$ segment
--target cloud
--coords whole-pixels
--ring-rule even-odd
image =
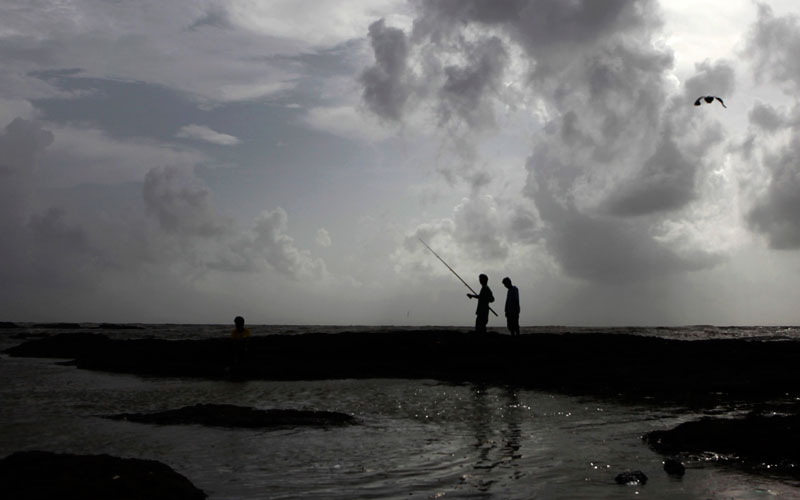
[[[211,202],[211,191],[184,169],[176,167],[157,167],[150,170],[145,176],[142,193],[148,211],[155,216],[161,228],[168,233],[190,236],[211,237],[219,237],[224,235],[231,224],[230,220],[218,214]]]
[[[39,163],[47,148],[54,142],[53,132],[42,128],[40,123],[20,118],[16,118],[0,132],[0,230],[7,230],[11,227],[17,227],[29,216],[30,200],[38,184]]]
[[[766,76],[783,87],[795,99],[795,108],[788,112],[776,109],[768,104],[756,102],[748,115],[750,123],[756,133],[750,136],[742,151],[746,160],[754,163],[754,167],[762,167],[763,180],[755,178],[751,183],[764,188],[755,190],[755,200],[743,217],[748,228],[765,237],[770,248],[780,250],[800,250],[800,170],[798,162],[800,155],[800,141],[797,137],[798,126],[797,113],[797,92],[800,88],[800,64],[796,55],[800,47],[800,22],[796,15],[775,16],[771,8],[763,3],[758,5],[758,17],[751,30],[745,53],[753,62],[757,77]],[[752,154],[756,146],[760,146],[760,155]]]
[[[766,157],[764,162],[770,174],[767,190],[756,201],[746,216],[746,221],[751,229],[762,234],[766,237],[771,248],[782,250],[793,250],[800,249],[800,163],[800,140],[795,135],[788,145],[779,151]]]
[[[674,58],[670,50],[656,41],[663,26],[657,2],[621,0],[609,2],[515,1],[498,3],[470,0],[417,2],[413,31],[407,38],[394,31],[395,39],[404,41],[402,56],[394,59],[418,72],[413,93],[398,74],[382,80],[381,90],[403,89],[401,104],[390,109],[368,106],[375,112],[402,121],[406,108],[434,109],[461,163],[445,171],[472,184],[474,195],[456,210],[452,237],[463,250],[469,248],[482,258],[504,260],[512,243],[544,245],[566,274],[590,281],[622,283],[716,266],[724,256],[698,245],[697,240],[674,231],[691,233],[707,169],[720,159],[719,147],[725,137],[714,116],[691,107],[697,92],[729,95],[736,89],[734,68],[727,61],[703,61],[677,92],[672,73]],[[496,218],[495,206],[479,195],[487,177],[478,175],[478,136],[492,130],[500,109],[536,103],[535,110],[549,121],[533,135],[532,152],[526,164],[528,179],[523,192],[531,204],[504,224]]]
[[[745,52],[752,60],[754,64],[754,75],[758,81],[765,76],[775,82],[784,84],[795,91],[800,89],[800,61],[797,57],[800,46],[800,23],[796,15],[775,16],[771,7],[766,4],[758,3],[758,19],[752,27],[748,38]]]
[[[327,270],[323,259],[313,257],[309,251],[298,248],[291,237],[287,234],[288,226],[288,216],[284,209],[280,207],[273,210],[265,211],[256,217],[250,231],[240,234],[232,239],[232,243],[209,264],[210,269],[237,272],[257,272],[263,269],[264,265],[293,280],[321,280],[327,277]]]
[[[496,92],[501,83],[504,68],[508,60],[508,55],[503,43],[498,37],[492,37],[487,39],[477,41],[465,50],[469,59],[464,66],[451,65],[444,68],[446,79],[440,90],[440,116],[442,121],[446,123],[457,117],[466,122],[470,128],[477,129],[495,125],[492,102],[486,98],[487,94]]]
[[[315,240],[318,245],[326,248],[331,246],[332,242],[329,232],[325,228],[320,228],[316,234]]]
[[[192,124],[181,127],[175,135],[177,137],[182,138],[193,139],[208,142],[214,144],[228,146],[240,144],[241,140],[234,136],[217,132],[205,126]]]
[[[386,26],[385,22],[382,18],[369,26],[369,36],[375,57],[375,64],[364,70],[359,79],[363,87],[363,98],[368,107],[378,116],[391,120],[401,120],[406,102],[411,92],[409,85],[408,68],[407,62],[408,50],[405,33],[399,29]]]
[[[750,124],[754,125],[759,129],[766,132],[774,132],[782,129],[790,124],[786,115],[768,104],[760,102],[756,102],[748,115]]]
[[[508,249],[504,240],[503,223],[499,215],[496,203],[491,196],[484,195],[463,200],[454,210],[454,221],[455,225],[453,234],[455,239],[465,251],[473,258],[479,260],[502,260],[508,255]]]

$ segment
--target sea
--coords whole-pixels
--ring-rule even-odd
[[[731,402],[714,408],[695,408],[644,400],[636,403],[605,398],[579,397],[503,385],[454,384],[435,380],[363,379],[301,381],[240,381],[147,377],[82,370],[51,359],[13,358],[0,354],[0,458],[22,450],[43,450],[61,453],[98,454],[157,460],[170,466],[214,499],[596,499],[636,498],[663,499],[751,499],[800,498],[800,476],[771,471],[771,463],[745,469],[713,453],[684,462],[687,474],[678,479],[663,472],[663,457],[648,448],[641,438],[647,431],[665,429],[705,416],[741,416],[751,410],[752,402]],[[231,404],[266,409],[286,408],[343,412],[356,416],[359,426],[262,430],[204,427],[199,425],[165,426],[104,419],[101,415],[163,411],[201,403]],[[131,324],[119,325],[89,323],[48,325],[23,324],[0,330],[0,351],[27,340],[72,331],[90,331],[116,338],[198,339],[229,336],[232,325]],[[549,332],[586,332],[619,333],[687,340],[745,338],[758,342],[800,341],[800,327],[721,327],[698,325],[681,327],[584,328],[552,326],[522,328],[522,334]],[[433,327],[249,325],[253,336],[347,331],[418,330]],[[641,470],[649,478],[645,484],[618,485],[614,476],[628,470]],[[795,402],[800,395],[799,391],[776,403]]]

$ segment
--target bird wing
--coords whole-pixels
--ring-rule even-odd
[[[722,99],[720,97],[716,97],[716,98],[724,108],[728,108],[727,107],[724,103]]]
[[[699,97],[694,103],[695,106],[699,106],[701,105],[701,101],[702,97]]]

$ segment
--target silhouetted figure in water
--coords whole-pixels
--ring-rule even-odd
[[[232,364],[237,364],[244,359],[247,348],[248,339],[250,336],[250,332],[248,328],[245,328],[245,321],[243,317],[237,316],[234,320],[234,328],[231,333],[231,338],[232,344],[231,348]]]
[[[707,103],[712,103],[715,99],[719,101],[721,105],[725,108],[727,108],[723,101],[720,97],[712,96],[702,96],[698,98],[697,99],[694,103],[695,106],[699,106],[701,105],[701,101],[703,100]]]
[[[494,298],[491,289],[487,286],[488,278],[485,274],[479,274],[479,280],[481,284],[481,289],[478,295],[472,294],[467,294],[468,297],[478,299],[478,305],[476,311],[475,333],[485,333],[489,315],[490,308],[489,303],[494,302]]]
[[[502,281],[503,285],[508,289],[505,305],[505,315],[507,319],[507,326],[512,336],[520,335],[519,316],[520,312],[519,295],[518,288],[512,285],[510,278],[506,277]]]
[[[235,328],[231,333],[231,339],[245,339],[250,336],[250,332],[248,328],[245,328],[245,321],[243,317],[237,316],[234,320],[234,324]]]

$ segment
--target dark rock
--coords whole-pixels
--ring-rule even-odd
[[[162,376],[225,378],[287,380],[354,378],[429,378],[457,382],[513,384],[532,389],[663,401],[678,400],[703,403],[704,399],[760,399],[794,393],[800,382],[800,342],[755,342],[738,339],[682,341],[617,333],[568,333],[525,335],[516,338],[494,333],[476,335],[447,330],[420,330],[255,336],[249,338],[245,355],[239,360],[229,339],[183,340],[144,339],[112,340],[74,332],[28,342],[6,351],[13,356],[37,356],[77,358],[79,368]],[[674,371],[675,360],[680,358],[685,368]]]
[[[104,335],[85,332],[77,332],[75,333],[66,333],[28,341],[22,344],[8,349],[4,352],[12,356],[33,357],[72,358],[78,358],[102,351],[102,345],[110,340]]]
[[[783,464],[790,466],[800,461],[800,415],[775,416],[751,415],[744,418],[706,418],[681,424],[671,430],[655,431],[645,434],[644,439],[652,448],[661,453],[671,455],[679,453],[701,456],[708,453],[715,453],[745,463],[768,463],[779,467]]]
[[[642,485],[646,484],[648,478],[642,471],[636,470],[634,471],[626,471],[619,474],[615,477],[615,481],[617,484],[630,485],[634,485],[638,484]]]
[[[143,330],[144,328],[138,325],[124,324],[107,323],[103,323],[97,326],[98,329],[115,330]]]
[[[70,323],[61,322],[57,323],[41,323],[32,325],[33,328],[39,328],[60,329],[79,329],[83,327],[78,323]]]
[[[669,458],[664,461],[664,469],[667,474],[675,476],[683,476],[685,473],[685,467],[680,461],[673,459]]]
[[[228,427],[262,428],[308,426],[338,426],[356,424],[355,418],[344,413],[321,411],[305,411],[289,409],[278,409],[262,410],[253,408],[222,404],[199,404],[189,407],[148,414],[136,414],[130,413],[106,416],[106,418],[144,423],[149,423],[173,425],[180,424],[197,424],[209,426]]]
[[[206,494],[197,488],[186,478],[162,463],[152,460],[126,459],[105,455],[83,455],[59,454],[41,451],[28,451],[14,453],[0,461],[0,483],[4,497],[18,500],[79,498],[85,500],[105,500],[109,499],[142,500],[198,500],[206,498]]]
[[[0,329],[15,329],[20,327],[16,324],[12,322],[0,322]]]

